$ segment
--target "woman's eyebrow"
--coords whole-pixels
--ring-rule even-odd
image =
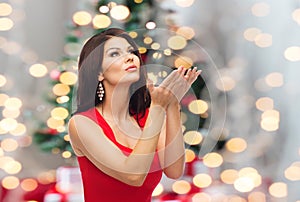
[[[112,47],[110,48],[105,51],[106,53],[110,50],[114,49],[121,50],[120,48],[116,47]]]

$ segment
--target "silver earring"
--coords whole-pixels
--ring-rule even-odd
[[[97,94],[99,98],[100,101],[102,101],[104,97],[105,92],[104,89],[102,82],[99,81],[97,92]]]

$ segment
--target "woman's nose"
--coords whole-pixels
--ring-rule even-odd
[[[131,53],[127,53],[129,54],[126,54],[125,58],[125,62],[129,62],[133,61],[133,54]]]

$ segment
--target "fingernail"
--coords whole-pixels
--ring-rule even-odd
[[[196,65],[193,69],[194,71],[194,69],[197,70],[197,69]]]

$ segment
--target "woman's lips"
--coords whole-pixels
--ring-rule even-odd
[[[137,66],[133,65],[132,65],[128,67],[124,70],[126,71],[133,72],[131,71],[136,71],[137,70]]]

